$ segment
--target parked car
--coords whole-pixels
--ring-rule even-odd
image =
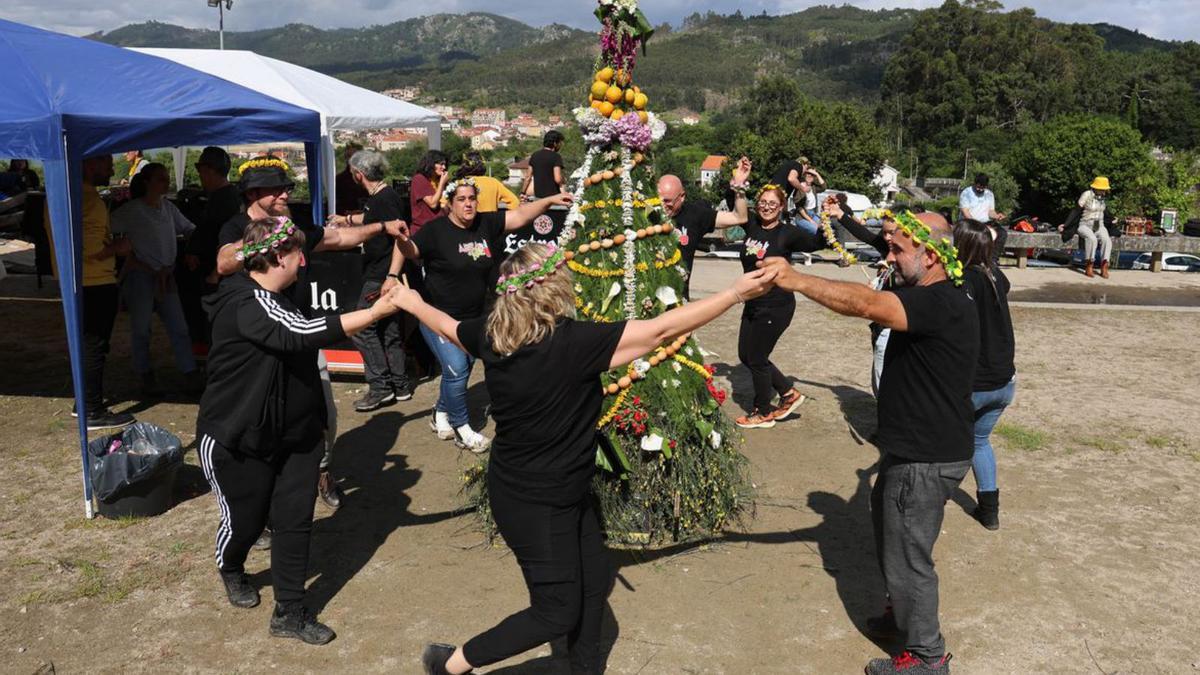
[[[1163,270],[1188,272],[1193,271],[1200,271],[1200,257],[1190,254],[1171,252],[1164,252],[1163,257]],[[1133,262],[1131,268],[1137,270],[1151,270],[1152,253],[1141,253]]]

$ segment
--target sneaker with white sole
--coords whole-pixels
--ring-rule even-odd
[[[773,420],[780,421],[792,415],[808,398],[794,388],[782,395],[780,405],[769,414]]]
[[[448,414],[441,411],[436,411],[429,424],[430,428],[437,436],[441,440],[450,440],[455,438],[455,433],[453,428],[449,422]]]
[[[489,449],[491,441],[490,439],[475,431],[468,425],[462,425],[455,430],[455,444],[460,448],[466,449],[476,454],[481,454],[485,452]]]

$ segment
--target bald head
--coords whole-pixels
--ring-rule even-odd
[[[918,286],[936,282],[945,278],[945,271],[935,253],[911,237],[905,236],[893,238],[887,259],[894,264],[894,281],[901,286]],[[947,220],[939,214],[927,212],[915,215],[918,221],[929,227],[931,239],[936,240],[952,237],[952,230]]]
[[[657,186],[657,193],[662,202],[664,209],[669,215],[673,216],[678,212],[684,201],[684,188],[680,179],[676,175],[666,174],[659,179]]]
[[[944,238],[952,238],[952,228],[948,221],[940,214],[931,212],[924,212],[926,213],[916,214],[916,218],[930,228],[932,237],[936,240]]]

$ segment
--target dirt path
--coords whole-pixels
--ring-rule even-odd
[[[257,610],[234,610],[225,602],[210,560],[217,505],[202,493],[159,517],[140,521],[85,521],[80,514],[78,459],[72,440],[60,305],[37,297],[27,279],[11,277],[0,285],[0,393],[0,574],[0,646],[5,672],[31,673],[50,661],[59,672],[179,671],[194,672],[418,672],[417,653],[428,640],[460,641],[522,606],[526,598],[517,568],[505,550],[482,547],[469,515],[457,515],[460,457],[451,445],[435,440],[424,424],[437,388],[426,382],[413,399],[368,417],[351,411],[360,384],[336,384],[342,427],[337,464],[350,496],[336,514],[318,504],[311,595],[340,637],[322,649],[266,637],[270,590]],[[1077,310],[1023,306],[1013,311],[1018,334],[1019,392],[998,440],[1003,529],[990,534],[968,517],[975,485],[969,477],[947,515],[938,551],[943,625],[957,672],[1194,672],[1200,668],[1200,538],[1196,523],[1200,438],[1194,386],[1200,377],[1195,351],[1200,315],[1190,312]],[[746,436],[760,498],[745,532],[730,532],[711,545],[612,556],[620,567],[606,622],[610,673],[851,673],[883,652],[858,630],[880,607],[882,587],[873,556],[866,499],[878,451],[861,441],[875,428],[866,326],[802,301],[776,361],[811,397],[800,419]],[[736,394],[727,411],[733,415],[749,395],[747,373],[735,363],[737,316],[733,313],[702,331],[701,340]],[[160,402],[137,413],[192,442],[195,405]],[[566,673],[566,663],[547,648],[484,671],[520,674]],[[122,315],[112,361],[114,394],[130,395],[127,327]],[[728,261],[699,261],[697,292],[716,290],[735,273]],[[1121,273],[1113,278],[1132,285],[1197,289],[1180,275]],[[1015,288],[1058,282],[1056,271],[1014,271]],[[248,566],[257,581],[269,583],[268,556],[254,552]],[[197,494],[205,490],[192,452],[182,481]],[[852,280],[862,273],[821,265],[808,269]],[[485,394],[477,382],[471,392],[478,409]]]

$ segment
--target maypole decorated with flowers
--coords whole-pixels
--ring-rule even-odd
[[[595,16],[601,21],[600,52],[583,105],[574,111],[587,147],[581,167],[570,177],[574,199],[557,245],[574,277],[578,319],[601,322],[652,318],[682,303],[686,271],[681,262],[678,235],[655,194],[652,143],[661,138],[667,126],[649,110],[649,96],[633,83],[635,62],[653,31],[634,0],[600,0]],[[750,502],[747,462],[739,451],[740,437],[720,408],[727,395],[713,382],[713,368],[704,364],[702,352],[693,336],[683,336],[603,378],[606,398],[598,428],[597,477],[593,486],[610,542],[649,544],[703,538],[723,530]],[[477,469],[466,476],[470,487],[482,486],[482,472]],[[473,500],[482,510],[487,505],[478,489]]]

